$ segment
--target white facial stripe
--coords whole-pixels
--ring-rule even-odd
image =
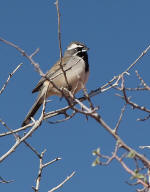
[[[71,50],[76,48],[79,47],[83,47],[83,46],[75,44],[71,44],[73,45],[69,46],[67,50]]]

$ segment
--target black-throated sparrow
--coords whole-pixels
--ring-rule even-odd
[[[66,75],[70,90],[74,95],[76,93],[83,88],[88,79],[89,73],[88,53],[87,55],[88,48],[83,43],[75,41],[75,42],[70,43],[70,44],[67,48],[62,59],[61,65],[62,65]],[[47,99],[48,97],[53,95],[62,96],[62,92],[60,92],[57,88],[61,89],[64,88],[68,88],[68,86],[63,72],[60,66],[60,59],[46,74],[46,76],[41,78],[41,79],[31,93],[38,92],[39,90],[39,94],[35,102],[25,118],[25,119],[22,124],[22,126],[23,126],[27,125],[35,114],[42,104],[44,100],[45,96]],[[48,79],[49,79],[54,82],[53,83],[52,85]]]

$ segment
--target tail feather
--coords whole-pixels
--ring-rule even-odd
[[[31,117],[33,117],[42,104],[45,98],[47,98],[48,94],[47,96],[47,91],[50,90],[50,86],[49,88],[50,83],[49,81],[45,81],[43,84],[43,87],[41,89],[37,99],[28,113],[23,122],[22,125],[23,126],[27,125],[30,121],[31,119]]]
[[[22,127],[26,125],[31,121],[31,117],[33,117],[38,110],[42,104],[44,99],[44,96],[40,96],[40,94],[37,99],[28,113],[25,118],[22,124]]]

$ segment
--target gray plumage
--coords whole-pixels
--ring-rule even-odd
[[[68,47],[62,59],[62,64],[64,72],[65,71],[68,83],[71,88],[71,92],[74,94],[76,93],[83,88],[88,79],[89,71],[88,69],[87,71],[88,59],[87,52],[88,48],[83,44],[79,42],[72,42]],[[60,60],[47,72],[45,77],[42,77],[36,86],[33,90],[32,93],[37,92],[39,92],[38,96],[35,102],[25,118],[22,124],[22,126],[24,126],[29,123],[31,119],[35,114],[42,104],[44,100],[45,96],[47,98],[53,95],[62,96],[61,92],[54,87],[50,82],[48,79],[49,79],[59,88],[66,88],[68,87],[62,70],[60,67]]]

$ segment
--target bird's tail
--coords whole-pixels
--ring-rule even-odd
[[[42,104],[44,100],[44,95],[39,94],[39,95],[37,99],[30,110],[29,111],[24,120],[22,124],[22,127],[26,125],[30,122],[31,118],[32,117],[33,117],[38,110]]]

